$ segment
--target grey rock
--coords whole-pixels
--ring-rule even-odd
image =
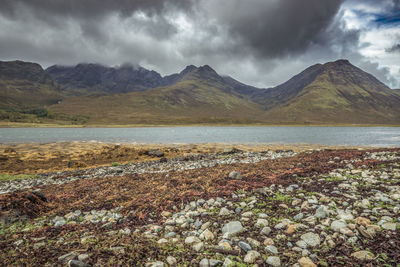
[[[201,237],[199,238],[206,241],[210,241],[214,239],[214,234],[208,229],[205,230],[201,233],[199,237]]]
[[[199,229],[202,225],[203,224],[202,221],[201,221],[198,219],[197,219],[194,224],[195,229]]]
[[[261,234],[265,235],[269,235],[271,233],[272,229],[270,227],[266,226],[267,227],[263,227],[262,231],[261,229]]]
[[[131,230],[129,228],[125,228],[120,230],[119,229],[119,233],[123,234],[124,235],[130,235],[131,234]]]
[[[79,260],[71,260],[68,262],[68,266],[71,267],[90,267],[90,265],[83,262]]]
[[[172,266],[176,266],[177,262],[176,258],[175,258],[172,256],[168,256],[166,260],[169,265]]]
[[[370,205],[370,201],[367,199],[363,199],[360,204],[361,207],[367,209]]]
[[[224,263],[221,261],[213,259],[208,259],[204,258],[200,261],[199,266],[202,267],[209,267],[220,266]]]
[[[233,171],[229,173],[229,178],[239,180],[243,179],[242,178],[242,177],[240,173],[235,171]]]
[[[223,226],[222,231],[223,234],[227,233],[231,235],[233,235],[242,232],[244,228],[243,228],[242,224],[238,221],[231,221]]]
[[[354,219],[354,216],[349,212],[347,212],[339,210],[338,213],[337,218],[340,220],[345,220],[343,221],[352,220]]]
[[[247,263],[255,263],[256,260],[260,257],[261,257],[261,254],[259,252],[252,250],[250,251],[248,251],[244,258],[244,262]]]
[[[309,232],[300,236],[301,240],[302,240],[310,246],[313,247],[319,246],[319,245],[321,241],[319,235],[314,233]]]
[[[85,262],[86,261],[89,259],[89,255],[87,254],[81,254],[79,255],[78,256],[78,260],[81,261]]]
[[[249,211],[245,212],[242,214],[242,217],[250,217],[254,216],[253,212]]]
[[[259,228],[263,227],[268,226],[269,223],[268,222],[266,219],[257,219],[255,226]]]
[[[78,255],[76,252],[72,252],[65,254],[61,256],[58,258],[58,262],[65,263],[70,262],[68,261],[77,259]]]
[[[54,227],[60,227],[65,225],[66,224],[66,220],[62,218],[63,219],[56,220],[54,224]]]
[[[385,230],[396,231],[396,227],[397,225],[396,223],[392,223],[386,222],[388,223],[384,223],[380,226]]]
[[[283,223],[279,223],[275,225],[274,228],[280,230],[278,229],[282,229],[288,225]]]
[[[219,216],[225,216],[230,215],[230,211],[226,208],[225,207],[221,208],[221,209],[219,213]]]
[[[297,246],[301,248],[307,248],[307,243],[305,241],[301,240],[300,240],[296,242],[296,246]]]
[[[78,219],[81,215],[83,213],[79,210],[74,211],[76,212],[67,213],[69,214],[65,215],[65,218],[70,221],[74,221]]]
[[[239,247],[246,252],[250,251],[251,250],[252,250],[251,246],[247,243],[242,241],[239,241],[238,244]]]
[[[278,250],[275,246],[269,245],[265,247],[265,250],[270,253],[274,254],[278,254]]]
[[[325,206],[322,205],[318,207],[316,211],[314,216],[317,218],[322,219],[326,218],[328,214],[327,210]]]
[[[202,242],[197,242],[199,243],[195,243],[192,247],[195,251],[199,252],[200,251],[204,248],[204,243]]]
[[[274,267],[279,267],[281,266],[281,262],[279,257],[275,256],[269,256],[266,261],[266,263]]]
[[[153,157],[162,157],[164,156],[164,152],[161,151],[157,149],[153,150],[147,151],[144,153],[146,154]]]
[[[190,244],[188,245],[196,243],[201,242],[199,238],[194,236],[188,236],[190,237],[186,237],[185,242],[185,244]]]
[[[293,217],[294,220],[299,221],[303,219],[304,215],[303,213],[300,213],[296,215]]]
[[[341,231],[339,230],[347,227],[347,223],[343,221],[339,220],[336,220],[332,222],[330,226],[334,231]]]
[[[171,238],[176,236],[176,233],[174,232],[170,232],[164,235],[166,236],[163,237],[167,238]]]
[[[165,265],[163,262],[159,261],[151,263],[150,267],[164,267]]]
[[[362,250],[360,251],[358,251],[351,254],[351,256],[357,258],[357,259],[362,261],[367,260],[372,260],[374,258],[374,254],[368,251]]]
[[[222,266],[225,267],[230,267],[234,265],[232,264],[234,264],[232,260],[230,260],[227,256],[227,259],[226,257]]]
[[[302,252],[302,256],[307,256],[311,253],[306,249],[303,249]]]

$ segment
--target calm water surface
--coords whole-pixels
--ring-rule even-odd
[[[65,141],[90,141],[113,142],[136,143],[207,143],[211,142],[234,143],[301,143],[335,145],[357,145],[380,146],[400,146],[400,127],[145,127],[143,128],[0,128],[0,143],[20,143],[37,142],[41,143]]]

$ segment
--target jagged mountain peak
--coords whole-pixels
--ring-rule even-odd
[[[385,121],[390,121],[395,122],[400,120],[399,112],[395,110],[400,110],[400,99],[396,93],[370,74],[351,64],[349,60],[341,59],[336,61],[313,65],[279,86],[266,91],[256,99],[252,100],[264,105],[270,120],[292,122],[318,122],[323,123],[328,121],[332,122],[359,123],[377,123]]]
[[[129,64],[125,64],[115,67],[110,67],[95,63],[81,63],[74,66],[52,66],[45,70],[55,80],[65,88],[71,90],[82,90],[90,92],[123,93],[137,91],[141,91],[161,85],[162,79],[161,75],[157,72],[148,70],[137,65]]]
[[[195,65],[189,65],[185,67],[179,74],[180,75],[184,75],[191,72],[195,71],[197,68]]]
[[[19,61],[9,62],[0,62],[0,78],[4,84],[0,91],[4,94],[0,99],[3,107],[40,106],[53,105],[51,109],[56,112],[93,117],[103,121],[103,116],[108,116],[108,112],[97,114],[98,106],[108,106],[114,109],[118,102],[118,115],[124,118],[121,122],[132,122],[132,114],[152,121],[156,115],[166,122],[171,121],[171,115],[178,119],[195,117],[207,121],[212,117],[241,118],[252,121],[294,124],[312,123],[319,124],[331,123],[362,124],[398,124],[400,120],[400,94],[398,90],[392,90],[368,73],[353,65],[347,60],[341,60],[312,65],[279,86],[263,90],[243,84],[228,76],[221,76],[208,65],[199,66],[189,65],[179,73],[164,77],[157,73],[141,67],[125,66],[108,67],[93,63],[82,63],[75,66],[53,66],[44,71],[38,64]],[[58,91],[58,85],[52,81],[57,81],[65,91]],[[107,118],[114,123],[115,115]],[[64,101],[58,103],[61,95]],[[79,91],[76,95],[73,90]]]
[[[352,65],[348,59],[340,59],[330,62],[325,63],[325,65],[328,64],[345,65]]]
[[[0,77],[7,79],[20,79],[24,80],[24,79],[35,82],[46,83],[51,82],[51,78],[45,73],[41,65],[37,63],[31,62],[26,62],[18,60],[13,61],[0,61]]]

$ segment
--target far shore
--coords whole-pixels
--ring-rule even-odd
[[[270,124],[266,123],[234,124],[222,123],[206,123],[184,124],[84,124],[76,125],[70,124],[36,123],[28,123],[8,122],[0,121],[0,128],[132,128],[155,127],[400,127],[400,125],[384,124],[344,124],[340,123],[320,124],[299,124],[281,123],[283,124],[273,123]]]

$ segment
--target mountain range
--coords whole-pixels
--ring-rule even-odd
[[[232,124],[295,124],[299,125],[328,124],[400,124],[400,90],[392,90],[373,76],[356,67],[346,60],[337,61],[313,65],[282,84],[272,88],[258,88],[244,84],[228,76],[221,76],[208,65],[198,67],[190,65],[180,72],[163,77],[159,73],[137,66],[127,64],[117,67],[109,67],[97,64],[79,64],[75,66],[52,66],[44,70],[39,64],[19,61],[0,62],[0,120],[23,122],[50,122],[66,124],[186,124],[209,123]]]

